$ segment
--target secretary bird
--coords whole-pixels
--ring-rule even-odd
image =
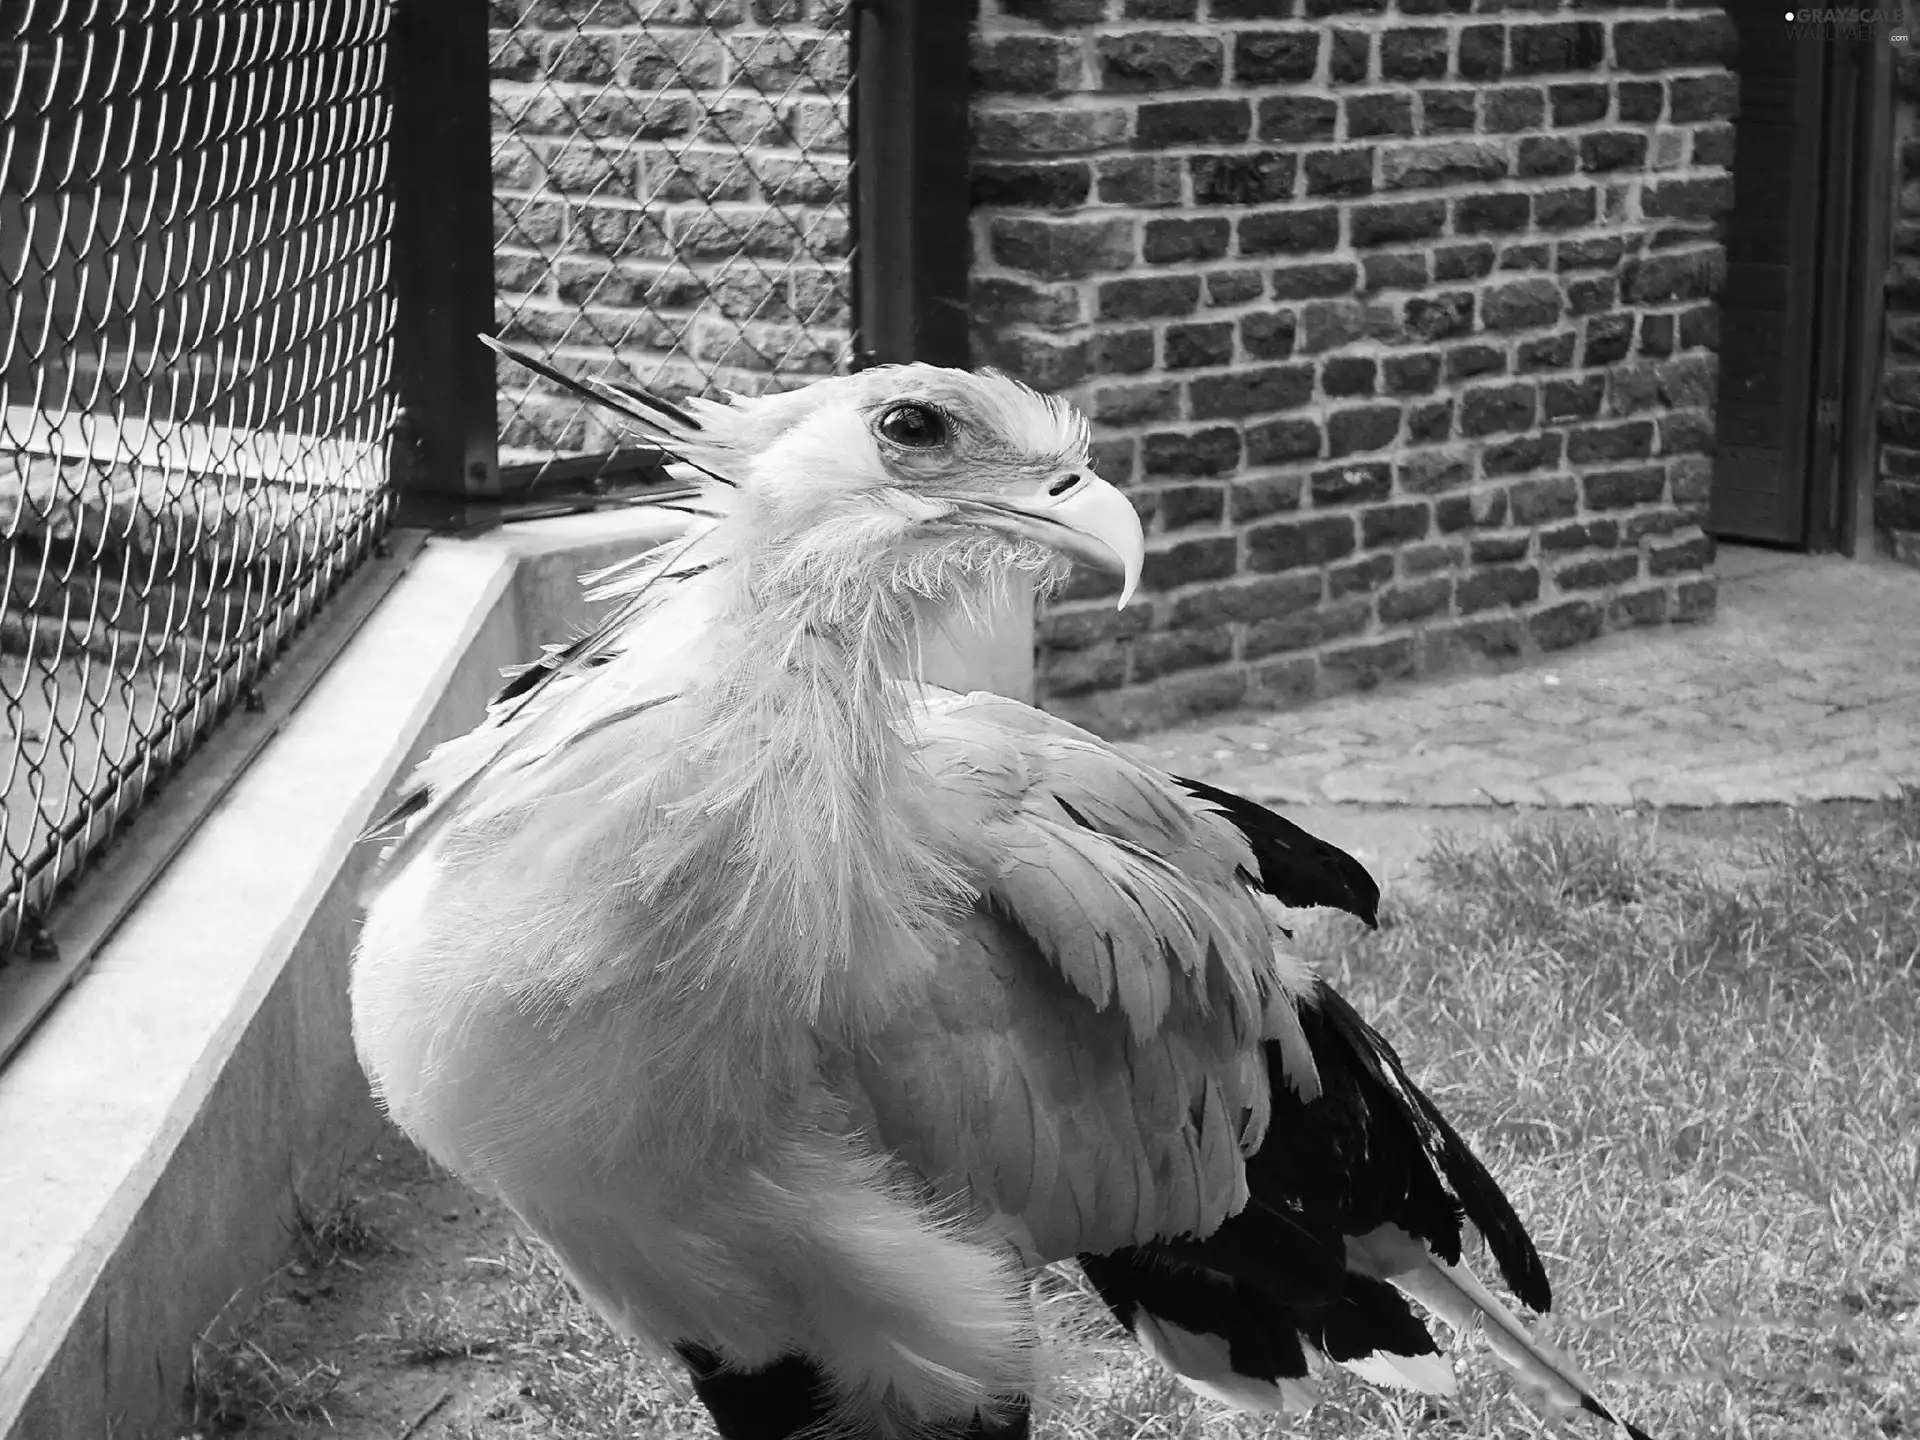
[[[404,825],[377,877],[351,981],[357,1050],[388,1113],[429,1155],[507,1203],[614,1326],[683,1362],[724,1440],[800,1436],[1026,1436],[1038,1377],[1032,1272],[1071,1259],[1144,1349],[1198,1393],[1246,1410],[1304,1412],[1329,1363],[1385,1385],[1452,1394],[1455,1375],[1407,1298],[1459,1330],[1483,1323],[1497,1354],[1551,1407],[1619,1423],[1570,1361],[1548,1350],[1461,1262],[1467,1221],[1520,1301],[1544,1313],[1550,1287],[1533,1243],[1493,1179],[1373,1028],[1287,948],[1281,907],[1337,906],[1374,925],[1379,890],[1360,864],[1252,801],[1153,770],[1076,727],[1014,700],[924,683],[923,644],[964,630],[1021,574],[1049,588],[1074,560],[1119,573],[1123,607],[1141,575],[1145,543],[1133,506],[1091,470],[1084,417],[1005,376],[916,365],[880,368],[761,398],[671,404],[640,391],[566,379],[700,477],[700,525],[600,580],[617,603],[595,631],[518,675],[477,730],[434,751],[392,819]]]

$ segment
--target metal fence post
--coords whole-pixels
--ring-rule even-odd
[[[390,179],[394,210],[395,384],[401,411],[392,453],[400,499],[398,524],[438,528],[463,527],[486,520],[500,495],[494,356],[476,337],[494,322],[493,224],[488,6],[468,0],[397,0],[392,36],[393,160]]]
[[[968,53],[976,4],[960,0],[858,0],[854,10],[856,64],[853,98],[856,365],[915,361],[962,367],[968,365]]]

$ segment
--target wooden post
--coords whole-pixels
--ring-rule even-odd
[[[477,337],[492,328],[494,303],[488,7],[466,0],[397,0],[392,36],[393,157],[389,184],[394,210],[395,382],[400,408],[391,462],[401,497],[398,524],[461,529],[488,519],[500,496],[494,355]]]

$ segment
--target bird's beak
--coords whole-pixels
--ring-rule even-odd
[[[1145,556],[1145,539],[1136,510],[1120,490],[1089,472],[1079,471],[1048,478],[1030,492],[1000,495],[990,500],[975,496],[951,498],[955,507],[977,523],[1038,542],[1065,555],[1123,577],[1119,608],[1124,608],[1139,583]]]

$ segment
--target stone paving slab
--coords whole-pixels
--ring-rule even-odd
[[[1623,633],[1513,670],[1397,684],[1291,711],[1248,716],[1150,734],[1127,747],[1163,768],[1277,804],[1446,808],[1623,806],[1696,807],[1885,799],[1920,781],[1920,570],[1880,562],[1723,547],[1719,616],[1709,624]]]

